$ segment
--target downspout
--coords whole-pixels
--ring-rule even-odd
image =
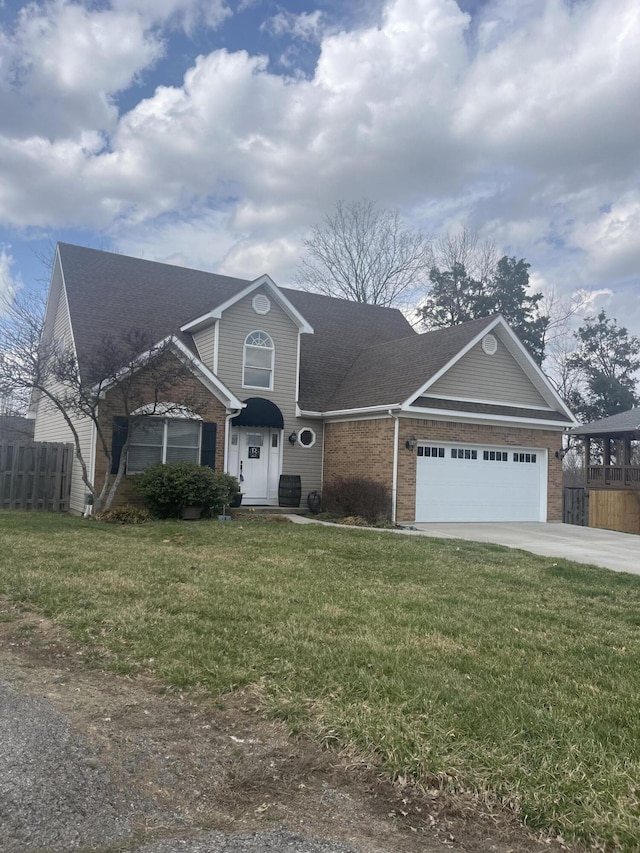
[[[91,440],[89,466],[89,474],[91,482],[94,488],[96,479],[95,475],[97,448],[97,427],[95,422],[92,422],[91,429]],[[90,493],[86,496],[91,498],[91,502],[87,501],[83,513],[84,517],[89,517],[93,511],[93,497]],[[96,416],[99,416],[99,406],[96,410]]]
[[[225,473],[229,473],[229,444],[230,422],[233,418],[240,414],[243,409],[231,409],[226,416],[225,421],[224,450],[224,469]]]
[[[392,523],[396,525],[397,513],[397,492],[398,470],[398,454],[399,432],[399,414],[395,413],[393,409],[388,409],[389,416],[394,419],[394,448],[393,461],[392,484]]]

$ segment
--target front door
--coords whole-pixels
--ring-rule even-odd
[[[229,458],[229,471],[238,478],[243,496],[243,505],[277,503],[277,492],[280,467],[280,445],[281,431],[264,428],[248,428],[235,428],[231,434],[231,444]]]

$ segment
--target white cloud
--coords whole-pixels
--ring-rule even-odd
[[[163,86],[120,117],[113,99],[156,62],[165,48],[162,26],[192,27],[195,21],[217,26],[229,11],[223,3],[197,0],[114,0],[107,10],[89,10],[67,0],[51,0],[24,13],[16,32],[21,57],[17,80],[0,64],[0,107],[7,104],[0,133],[0,222],[16,225],[87,225],[108,230],[122,250],[229,271],[244,276],[268,270],[288,280],[303,232],[339,199],[371,196],[383,204],[401,207],[415,223],[433,230],[467,223],[504,248],[529,260],[567,293],[581,286],[598,289],[607,278],[635,276],[639,259],[634,239],[639,223],[637,140],[640,136],[640,7],[635,0],[597,0],[571,4],[558,0],[492,0],[474,21],[452,0],[389,0],[375,25],[360,25],[338,32],[320,32],[325,20],[320,13],[274,16],[270,31],[322,39],[315,73],[307,78],[277,76],[264,57],[220,50],[196,58],[180,86]]]
[[[194,210],[179,217],[170,217],[140,224],[133,228],[128,225],[116,231],[113,238],[115,246],[122,253],[182,266],[218,272],[226,256],[232,249],[237,238],[230,224],[230,213],[225,211],[203,211]]]
[[[113,95],[128,88],[139,73],[153,65],[163,53],[163,45],[160,39],[149,31],[138,14],[111,10],[93,11],[69,0],[50,0],[42,4],[30,3],[20,11],[14,30],[1,34],[5,58],[0,70],[0,105],[3,111],[5,132],[10,127],[17,138],[37,134],[46,138],[75,137],[84,130],[113,130],[119,116],[112,100]]]
[[[112,0],[112,7],[123,12],[137,12],[146,23],[155,25],[174,22],[190,33],[198,26],[205,25],[212,28],[218,27],[226,18],[232,14],[224,0]]]
[[[307,41],[320,41],[324,30],[323,14],[319,9],[312,12],[297,14],[285,11],[280,11],[261,25],[261,29],[268,31],[277,36],[287,35]]]
[[[640,101],[640,53],[637,48],[640,25],[640,7],[635,0],[602,0],[570,5],[560,0],[547,0],[537,4],[538,15],[526,27],[510,31],[505,37],[478,54],[460,90],[454,129],[462,138],[473,139],[475,146],[495,158],[507,158],[509,162],[545,173],[565,171],[568,184],[584,181],[586,169],[615,179],[637,163],[636,144],[640,130],[640,113],[629,106]]]
[[[589,270],[595,278],[622,279],[639,274],[640,268],[640,242],[637,237],[640,232],[640,190],[633,190],[621,195],[615,203],[595,217],[585,222],[576,223],[571,234],[573,244],[589,254]]]
[[[3,306],[11,303],[15,295],[22,286],[22,282],[19,275],[13,273],[14,260],[11,254],[11,250],[10,246],[4,246],[0,245],[0,313],[2,313]]]
[[[374,28],[325,38],[314,80],[286,80],[269,72],[264,58],[220,51],[199,58],[180,89],[162,88],[123,118],[112,140],[113,151],[90,165],[92,180],[105,179],[124,201],[129,196],[136,216],[156,215],[180,203],[181,194],[220,194],[226,183],[257,205],[287,204],[306,195],[313,210],[343,194],[347,182],[352,195],[365,194],[375,181],[378,195],[389,198],[416,185],[416,172],[423,190],[443,184],[446,177],[457,182],[456,147],[445,132],[450,88],[455,82],[454,58],[464,61],[464,29],[468,20],[451,0],[419,0],[424,13],[417,26],[406,25],[403,0],[391,7],[383,29]]]
[[[251,279],[255,278],[264,273],[269,273],[282,286],[291,286],[293,277],[299,258],[299,248],[297,243],[285,237],[276,240],[262,241],[250,240],[236,242],[220,266],[219,272],[230,275]]]

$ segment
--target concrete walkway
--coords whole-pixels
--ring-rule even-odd
[[[617,571],[640,574],[640,536],[599,529],[556,523],[416,523],[409,529],[387,531],[400,534],[459,539],[496,544],[527,551],[544,556],[564,558],[578,562],[590,564]],[[301,517],[291,517],[292,521],[299,523],[324,523]]]

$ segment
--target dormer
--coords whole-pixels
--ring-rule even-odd
[[[268,275],[262,275],[232,297],[181,327],[182,332],[191,334],[203,362],[241,397],[250,395],[257,389],[269,396],[286,394],[296,400],[299,368],[299,334],[313,334],[313,328]]]

